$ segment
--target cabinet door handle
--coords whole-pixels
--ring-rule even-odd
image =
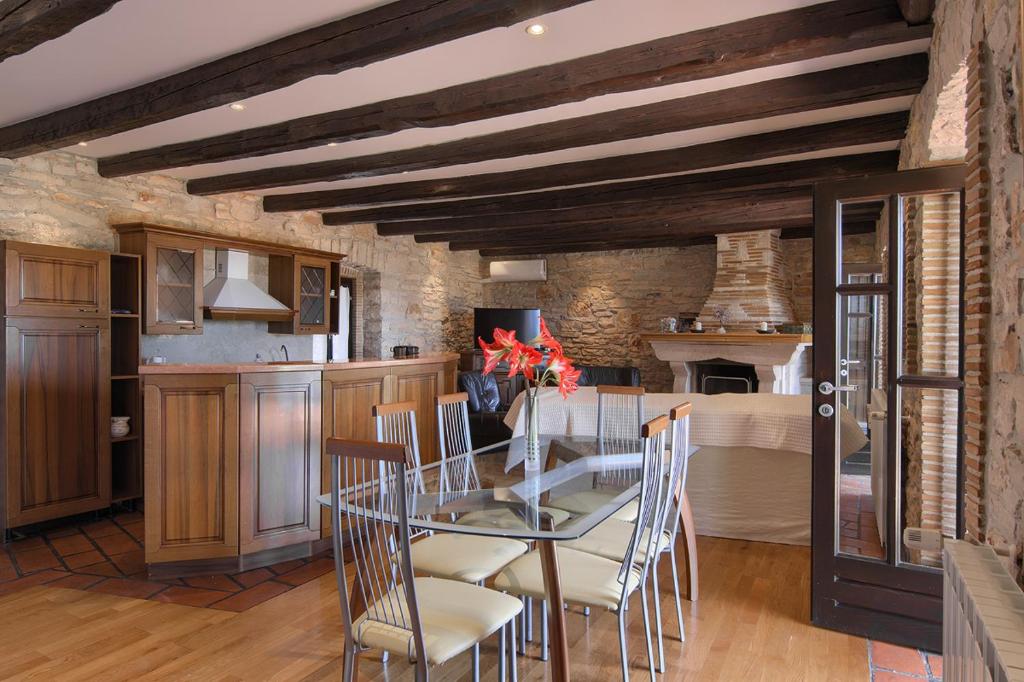
[[[88,313],[95,313],[99,311],[99,309],[97,308],[79,308],[78,310],[79,312]]]
[[[179,329],[184,330],[193,330],[196,328],[195,325],[179,325]]]
[[[81,329],[99,329],[99,325],[90,325],[80,324],[79,327]]]

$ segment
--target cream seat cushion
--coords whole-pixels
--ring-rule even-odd
[[[519,599],[493,590],[457,581],[434,578],[415,578],[415,588],[419,616],[424,636],[424,644],[429,666],[441,664],[494,633],[521,611],[522,606]],[[383,597],[354,622],[354,634],[363,647],[382,649],[404,656],[415,653],[412,631],[369,618],[378,613],[383,617],[397,611],[398,606],[392,607],[388,597]],[[408,616],[404,589],[400,584],[389,595],[394,604],[401,602],[404,613]]]
[[[571,604],[582,606],[602,607],[611,610],[618,610],[624,586],[618,581],[621,563],[592,554],[558,546],[557,551],[563,600]],[[541,599],[546,597],[539,551],[535,551],[517,559],[504,569],[495,579],[494,588],[513,594]],[[640,571],[634,567],[628,572],[629,592],[639,587]]]
[[[609,502],[620,493],[614,493],[595,490],[585,490],[549,500],[549,506],[568,511],[577,514],[588,514],[598,509]],[[638,515],[638,502],[633,499],[610,517],[628,522],[634,522]]]
[[[469,512],[461,516],[456,522],[457,524],[472,525],[512,530],[525,528],[524,520],[516,512],[509,508],[504,509],[482,510]],[[540,509],[551,516],[555,527],[570,519],[571,513],[565,510],[549,507],[541,507]]]
[[[435,577],[477,583],[495,574],[512,561],[530,550],[524,542],[512,539],[447,533],[436,533],[411,544],[411,557],[414,570]]]
[[[561,546],[593,554],[616,561],[623,561],[627,547],[635,528],[634,524],[613,518],[609,518],[578,539],[561,543]],[[642,533],[635,559],[638,563],[645,560],[650,536],[649,528]],[[671,534],[663,531],[657,545],[657,552],[667,551],[671,543]]]

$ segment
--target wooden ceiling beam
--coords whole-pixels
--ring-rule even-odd
[[[779,163],[712,172],[650,178],[640,180],[485,198],[387,206],[328,213],[324,216],[331,224],[376,223],[531,212],[545,210],[562,210],[584,206],[611,204],[644,203],[685,198],[703,193],[758,188],[808,186],[818,181],[896,172],[899,159],[898,150]]]
[[[353,207],[407,201],[460,198],[487,195],[499,195],[573,185],[580,185],[632,178],[682,173],[708,167],[727,165],[864,144],[874,144],[903,140],[909,121],[909,111],[891,113],[763,133],[678,148],[574,162],[513,171],[343,189],[264,196],[264,210],[269,212],[307,210],[349,206]]]
[[[703,216],[736,210],[747,211],[757,210],[804,211],[809,215],[812,195],[810,187],[803,187],[712,193],[691,196],[681,200],[652,202],[641,204],[622,204],[586,206],[560,211],[549,211],[389,223],[377,224],[378,235],[385,236],[504,230],[550,229],[557,226],[577,226],[595,223],[617,224],[646,223],[661,220],[677,219],[683,216]],[[348,224],[325,219],[325,225]]]
[[[917,94],[927,78],[928,58],[925,52],[895,58],[771,80],[684,97],[432,145],[345,159],[270,168],[189,180],[188,192],[203,195],[253,190],[382,175],[528,155],[711,126]]]
[[[891,0],[838,0],[680,34],[562,62],[431,91],[186,142],[162,146],[99,159],[99,174],[109,177],[279,153],[384,135],[411,128],[443,127],[546,108],[599,96],[722,76],[756,68],[785,64],[855,50],[927,38],[932,32],[931,26],[909,27]]]
[[[80,25],[108,11],[118,0],[0,0],[0,63],[10,57],[28,52],[36,46],[63,35]]]
[[[600,251],[660,248],[683,248],[695,246],[715,244],[717,240],[713,237],[701,237],[689,239],[674,237],[667,238],[624,240],[617,241],[578,243],[579,244],[567,243],[563,244],[551,243],[540,244],[535,247],[489,247],[482,244],[479,249],[465,249],[469,250],[479,250],[482,257],[497,257],[550,254],[561,253],[578,253]]]
[[[366,11],[284,37],[151,82],[12,125],[0,128],[0,156],[18,157],[142,127],[280,89],[313,76],[333,74],[506,25],[582,3],[586,0],[532,0],[511,3],[503,0],[398,0]]]

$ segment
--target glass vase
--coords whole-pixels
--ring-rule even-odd
[[[539,401],[538,390],[531,391],[527,389],[524,402],[525,408],[525,467],[530,468],[538,468],[540,463],[540,434]]]

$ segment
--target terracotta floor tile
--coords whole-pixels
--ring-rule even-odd
[[[196,607],[206,607],[215,602],[225,598],[224,591],[198,589],[189,587],[172,586],[152,597],[152,600]]]
[[[60,561],[50,548],[45,546],[15,554],[14,559],[21,573],[25,574],[52,568],[63,568]]]
[[[139,543],[126,533],[118,529],[116,534],[109,535],[95,538],[96,544],[110,557],[141,549]]]
[[[318,559],[279,576],[277,580],[294,586],[298,586],[323,575],[328,572],[334,569],[334,564],[333,560],[327,559]]]
[[[211,605],[212,608],[237,612],[244,611],[283,593],[291,589],[286,585],[272,581],[266,581],[248,589],[244,590]]]
[[[77,526],[67,526],[56,528],[46,531],[46,537],[51,539],[69,536],[79,534],[81,532]]]
[[[142,513],[137,511],[132,512],[126,512],[115,515],[114,520],[119,524],[123,526],[128,523],[139,522],[143,521],[144,517]]]
[[[275,576],[274,574],[266,568],[259,568],[243,572],[232,576],[234,580],[240,583],[245,587],[251,587]]]
[[[148,581],[119,578],[109,578],[89,588],[93,591],[120,596],[145,599],[164,589],[168,589],[166,585]]]
[[[281,575],[290,571],[306,563],[299,559],[296,559],[283,562],[269,566],[269,569],[277,575]]]
[[[94,539],[115,534],[122,532],[120,528],[109,519],[105,519],[82,526],[82,530],[89,536]]]
[[[53,547],[61,556],[65,557],[71,555],[94,550],[95,548],[91,541],[84,534],[76,534],[51,539],[50,542]]]
[[[101,576],[81,574],[71,574],[46,584],[49,586],[83,590],[88,588],[105,579]]]
[[[927,674],[925,668],[923,657],[917,650],[881,642],[872,642],[871,660],[874,667],[914,675],[923,676]]]
[[[184,582],[189,586],[202,589],[233,592],[237,592],[242,589],[239,585],[226,575],[220,574],[215,575],[190,577],[184,578]]]
[[[7,552],[0,549],[0,582],[16,579],[18,574],[14,564],[10,556]]]
[[[69,576],[68,572],[61,570],[54,570],[48,569],[11,581],[0,584],[0,596],[12,593],[25,588],[48,583],[61,578]]]
[[[23,552],[34,550],[45,547],[47,546],[44,540],[41,536],[35,536],[19,540],[17,540],[10,545],[10,550],[15,554],[19,554]]]
[[[111,556],[110,560],[123,574],[130,575],[141,572],[145,572],[146,566],[143,549],[136,549],[125,553]]]
[[[941,654],[925,654],[930,668],[931,677],[938,679],[942,679],[943,669],[943,659]]]
[[[122,524],[125,531],[126,531],[133,537],[140,542],[144,542],[145,526],[144,521],[138,521],[125,524]]]
[[[74,570],[100,562],[105,561],[105,557],[96,549],[89,551],[64,557],[64,562],[70,569]]]
[[[120,577],[121,573],[113,564],[105,560],[97,563],[77,568],[75,572],[111,577]]]

